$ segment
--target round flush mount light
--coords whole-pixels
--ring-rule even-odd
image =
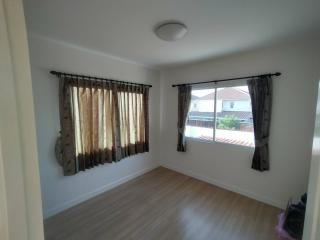
[[[154,31],[157,36],[161,39],[167,41],[174,41],[178,40],[182,38],[186,35],[187,31],[187,27],[183,23],[177,22],[165,22],[167,23],[163,23],[157,26]]]

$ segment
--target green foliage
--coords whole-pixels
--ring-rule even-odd
[[[232,130],[240,129],[240,120],[236,117],[233,115],[226,115],[225,117],[218,120],[217,128],[221,129]]]

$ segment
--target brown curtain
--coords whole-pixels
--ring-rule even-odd
[[[72,175],[79,171],[91,168],[100,164],[115,162],[120,160],[125,157],[135,154],[149,151],[148,120],[148,102],[148,87],[141,86],[125,85],[103,81],[69,78],[65,78],[61,77],[60,100],[62,108],[60,109],[64,116],[61,121],[62,152],[70,153],[62,156],[63,166],[65,175]],[[72,144],[65,144],[63,136],[68,136]],[[65,118],[67,112],[70,117]],[[66,173],[70,167],[70,174]]]
[[[178,87],[178,93],[178,127],[178,138],[177,151],[181,152],[185,152],[186,150],[186,144],[185,133],[184,135],[186,125],[187,117],[191,101],[191,90],[192,90],[191,86],[187,86],[183,85]]]
[[[59,78],[59,100],[60,122],[61,129],[60,134],[60,139],[59,139],[61,146],[60,148],[62,161],[59,162],[62,164],[63,170],[64,175],[72,175],[77,172],[76,161],[76,154],[75,137],[74,139],[75,132],[75,128],[73,118],[73,110],[71,106],[73,105],[73,97],[72,90],[63,78]]]
[[[252,162],[252,168],[256,170],[263,171],[269,170],[270,166],[269,159],[269,132],[271,119],[272,101],[272,78],[269,76],[262,76],[262,77],[255,79],[248,80],[247,82],[252,104],[252,111],[254,128],[255,142],[255,148],[253,157]]]

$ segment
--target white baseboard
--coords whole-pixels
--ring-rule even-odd
[[[153,167],[144,169],[140,171],[134,173],[107,184],[95,190],[88,193],[84,194],[65,203],[59,205],[52,208],[46,209],[44,211],[44,220],[63,211],[87,200],[98,195],[114,188],[141,175],[142,175],[158,167],[158,165]],[[286,203],[267,198],[263,196],[260,196],[252,192],[242,189],[238,187],[222,183],[215,179],[206,177],[196,173],[161,163],[160,165],[164,167],[181,173],[200,180],[231,191],[248,197],[256,200],[285,210]]]
[[[193,172],[178,168],[165,164],[161,163],[160,165],[164,167],[172,170],[200,180],[219,187],[245,196],[256,200],[276,207],[281,209],[285,209],[286,207],[286,203],[272,199],[262,196],[256,194],[247,190],[242,189],[236,186],[230,185],[223,183],[218,180],[211,178],[209,178]]]
[[[63,211],[67,209],[85,201],[100,194],[112,189],[124,183],[133,179],[150,171],[160,166],[158,165],[153,167],[144,169],[127,176],[126,176],[115,181],[107,184],[95,190],[88,193],[82,195],[69,201],[59,205],[52,208],[46,209],[44,211],[44,219],[46,219]]]

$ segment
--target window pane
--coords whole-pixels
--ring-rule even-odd
[[[217,119],[215,137],[215,141],[247,146],[254,147],[254,142],[253,121],[252,114],[251,101],[247,85],[238,87],[217,88],[217,98],[216,115]]]
[[[192,98],[189,111],[185,135],[189,137],[212,141],[213,140],[214,118],[214,109],[215,89],[204,89],[202,90],[192,90]]]

